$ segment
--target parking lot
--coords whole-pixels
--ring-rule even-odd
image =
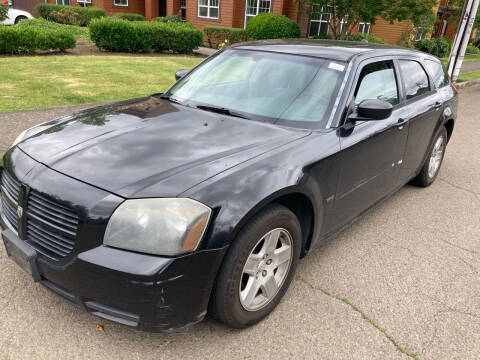
[[[437,181],[429,188],[421,189],[409,185],[369,212],[348,229],[330,239],[300,262],[295,280],[281,304],[266,320],[251,328],[242,331],[229,329],[209,319],[181,333],[167,334],[147,333],[107,322],[81,311],[52,294],[40,285],[32,283],[7,259],[4,248],[0,245],[0,359],[95,359],[248,358],[361,359],[479,359],[480,349],[480,87],[462,90],[460,98],[459,117]],[[18,133],[26,128],[70,109],[0,114],[0,153],[5,151]],[[97,323],[105,326],[103,331],[97,330]]]

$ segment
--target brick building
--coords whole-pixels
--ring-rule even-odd
[[[50,3],[79,6],[93,6],[104,8],[109,15],[120,12],[144,14],[149,21],[157,17],[181,13],[186,21],[190,22],[200,29],[207,25],[241,28],[245,27],[248,20],[259,13],[266,12],[285,15],[297,22],[300,26],[302,37],[325,35],[329,34],[329,24],[331,17],[327,7],[317,7],[313,9],[310,21],[306,13],[299,13],[297,4],[290,0],[46,0]],[[407,33],[414,28],[410,21],[390,23],[378,17],[375,24],[365,23],[360,23],[353,32],[367,33],[385,39],[391,44],[399,44]],[[440,0],[434,11],[438,12],[441,25],[446,28],[437,28],[433,35],[439,36],[440,32],[453,40],[456,24],[446,23],[444,17],[447,12],[448,0]],[[14,0],[14,6],[31,12],[35,2],[41,2],[45,0]],[[420,29],[416,33],[417,41],[430,35]]]

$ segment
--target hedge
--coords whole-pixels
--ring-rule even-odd
[[[78,24],[81,26],[88,26],[91,20],[97,18],[106,17],[106,10],[94,7],[81,7],[60,5],[43,3],[36,4],[36,12],[37,16],[51,21],[55,21],[50,14],[55,11],[59,12],[63,9],[70,9],[75,12],[78,16]]]
[[[9,9],[8,5],[7,5],[0,3],[0,22],[4,21],[7,17],[7,14]]]
[[[385,40],[369,34],[358,33],[354,33],[347,36],[347,40],[352,41],[361,41],[365,39],[370,43],[387,44],[389,43]]]
[[[57,30],[53,31],[49,30],[42,30],[24,26],[0,26],[0,54],[33,54],[38,50],[58,50],[63,51],[70,48],[74,48],[76,45],[75,37],[67,31],[61,31]]]
[[[300,29],[298,24],[294,21],[282,15],[267,13],[261,13],[249,20],[247,24],[246,29],[248,40],[274,39],[287,38],[296,38],[300,37]]]
[[[132,22],[125,20],[113,18],[93,19],[89,27],[91,40],[100,48],[111,51],[140,53],[154,51],[158,52],[165,51],[173,51],[179,53],[192,53],[192,50],[202,45],[203,39],[203,34],[201,30],[197,30],[191,23],[170,23],[148,22]]]
[[[153,20],[156,22],[161,22],[165,23],[172,22],[183,22],[182,15],[180,14],[175,14],[164,17],[158,17]]]
[[[473,45],[468,45],[466,51],[467,54],[480,54],[480,49],[477,47]]]
[[[203,30],[208,42],[210,47],[213,47],[228,40],[229,43],[234,43],[238,42],[247,41],[247,34],[245,30],[240,28],[232,28],[216,26],[204,26]]]
[[[119,18],[124,20],[133,21],[145,21],[146,19],[144,15],[133,13],[115,13],[114,15]]]
[[[71,34],[75,37],[79,37],[89,39],[89,32],[87,27],[83,27],[77,26],[60,24],[50,21],[43,19],[25,19],[15,26],[20,27],[29,27],[44,31],[58,31],[58,30],[67,32]]]
[[[423,51],[440,58],[445,57],[449,54],[451,47],[451,43],[448,39],[444,37],[434,38],[415,42],[414,45],[418,50]]]

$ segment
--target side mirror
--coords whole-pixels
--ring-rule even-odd
[[[188,72],[188,70],[182,69],[180,70],[178,70],[175,74],[175,78],[177,81],[184,77]]]
[[[366,99],[359,104],[357,108],[357,112],[356,116],[352,117],[352,120],[360,120],[369,121],[382,120],[386,119],[391,116],[393,107],[391,104],[383,100],[377,99]]]

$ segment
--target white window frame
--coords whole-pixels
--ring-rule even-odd
[[[359,22],[358,27],[357,33],[367,34],[367,36],[370,32],[371,27],[371,23],[369,22]],[[367,29],[366,33],[365,30],[365,29]],[[362,27],[362,31],[361,29]]]
[[[428,32],[428,29],[423,27],[418,27],[416,30],[415,36],[414,39],[415,42],[425,40]]]
[[[330,31],[330,25],[332,13],[331,11],[329,12],[322,6],[319,13],[320,15],[319,19],[311,19],[309,25],[309,35],[310,33],[310,26],[312,22],[318,22],[319,24],[318,30],[317,34],[312,36],[328,35]],[[325,34],[320,34],[321,24],[323,23],[327,23],[327,33]],[[320,5],[313,5],[318,7]]]
[[[197,16],[200,18],[215,19],[219,19],[220,13],[220,0],[216,0],[218,1],[218,5],[216,6],[211,5],[211,1],[213,0],[207,0],[208,5],[200,5],[200,0],[197,0]],[[216,17],[212,16],[210,16],[210,9],[212,9],[213,8],[218,10],[218,14]],[[200,15],[200,8],[207,8],[207,16],[204,16]]]
[[[67,0],[56,0],[56,4],[59,5],[71,5],[71,1]]]
[[[345,30],[345,34],[346,33],[348,29],[348,15],[345,16],[345,17],[340,20],[340,29],[339,33],[342,34],[343,34]]]
[[[93,2],[90,0],[75,0],[78,2],[76,3],[83,4],[90,4]]]
[[[256,3],[255,14],[247,14],[248,5],[248,1],[250,0],[246,0],[245,3],[245,9],[244,24],[244,28],[246,28],[247,23],[247,19],[248,17],[252,18],[259,14],[260,4],[260,3],[262,0],[256,0]],[[268,12],[263,11],[260,13],[271,13],[272,5],[272,0],[263,0],[265,2],[269,1],[269,8]]]
[[[128,7],[129,5],[129,0],[126,0],[127,3],[125,4],[127,5],[123,4],[117,4],[116,1],[118,0],[113,0],[113,5],[119,7]]]

